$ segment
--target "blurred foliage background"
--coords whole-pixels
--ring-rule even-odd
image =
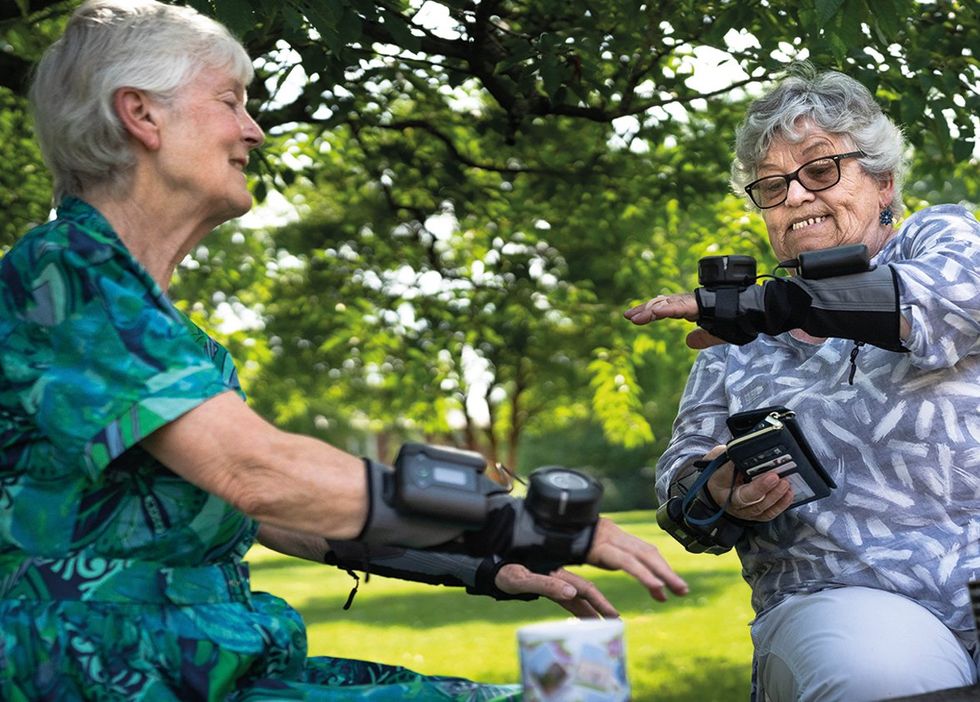
[[[232,350],[254,407],[285,428],[318,436],[345,448],[390,460],[403,439],[419,439],[471,448],[524,472],[543,464],[573,465],[603,476],[607,509],[653,507],[652,470],[665,443],[693,355],[685,346],[686,323],[635,328],[622,318],[623,309],[658,293],[693,289],[698,258],[712,252],[756,255],[764,272],[773,264],[760,218],[729,190],[728,177],[734,129],[746,104],[798,59],[845,71],[867,85],[910,138],[914,167],[905,198],[911,210],[937,202],[978,203],[977,116],[980,99],[976,2],[897,0],[668,0],[654,3],[635,0],[385,0],[187,0],[240,35],[257,65],[248,105],[267,133],[267,144],[249,167],[257,205],[253,213],[218,230],[182,263],[172,294],[177,303]],[[30,67],[79,3],[75,0],[6,0],[0,4],[0,194],[0,246],[7,247],[50,212],[50,185],[32,136],[24,98]]]

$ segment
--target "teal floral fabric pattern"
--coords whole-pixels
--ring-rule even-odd
[[[82,200],[67,198],[52,221],[31,231],[0,260],[0,699],[9,700],[404,700],[518,700],[516,686],[481,685],[462,679],[425,676],[393,666],[329,657],[307,658],[306,630],[298,613],[278,597],[250,591],[246,555],[259,525],[230,505],[183,480],[138,446],[142,438],[217,394],[234,391],[244,398],[230,354],[177,310],[97,211]]]

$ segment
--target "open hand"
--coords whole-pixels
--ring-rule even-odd
[[[578,618],[619,617],[619,613],[593,582],[560,568],[548,574],[535,573],[524,566],[516,563],[509,563],[502,566],[496,575],[495,584],[497,588],[509,594],[537,594],[552,600]]]
[[[645,303],[632,307],[624,312],[624,316],[634,324],[641,325],[663,319],[684,319],[690,321],[696,321],[700,315],[695,295],[691,293],[657,296]],[[699,328],[689,333],[686,339],[686,344],[692,349],[701,349],[720,344],[729,343]]]
[[[685,581],[673,571],[655,546],[625,531],[606,518],[599,518],[591,548],[586,559],[587,564],[608,570],[621,570],[631,575],[647,588],[653,598],[659,601],[666,601],[665,586],[676,595],[684,595],[689,591]]]
[[[670,318],[696,321],[700,313],[694,293],[684,293],[671,295],[659,295],[640,305],[635,306],[625,311],[624,316],[633,323],[639,325],[646,324],[657,320]]]

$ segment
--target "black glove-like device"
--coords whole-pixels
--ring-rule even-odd
[[[726,455],[733,462],[736,472],[744,475],[747,482],[769,471],[775,471],[790,482],[794,496],[790,509],[827,496],[837,485],[818,461],[796,421],[794,412],[782,406],[776,406],[738,413],[728,418],[727,423],[734,437],[727,445]]]
[[[799,275],[789,278],[775,278],[759,286],[754,284],[754,260],[747,256],[714,256],[699,260],[699,282],[702,286],[695,291],[699,312],[698,325],[722,339],[740,345],[750,342],[760,333],[775,335],[798,327],[816,336],[844,338],[898,352],[905,351],[899,338],[900,316],[896,272],[891,266],[871,267],[867,249],[862,243],[802,253],[797,259],[781,262],[778,267],[798,269]]]
[[[509,561],[521,563],[538,572],[549,572],[562,565],[583,562],[589,550],[597,521],[602,488],[596,480],[580,472],[560,467],[540,468],[530,475],[527,496],[522,500],[514,497],[484,474],[485,461],[478,453],[409,442],[400,449],[393,470],[371,461],[366,461],[369,482],[371,486],[371,512],[359,539],[370,542],[452,552],[461,550],[473,556],[497,555]]]
[[[692,490],[710,464],[704,461],[697,461],[677,474],[668,489],[668,497],[659,507],[656,514],[658,525],[679,542],[688,552],[721,555],[732,549],[751,523],[741,521],[726,513],[717,504],[703,485],[700,489]]]

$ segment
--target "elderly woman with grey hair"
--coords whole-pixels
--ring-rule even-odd
[[[980,225],[971,213],[959,205],[933,206],[912,214],[899,226],[904,145],[902,135],[860,83],[837,72],[818,73],[805,64],[751,105],[737,136],[733,182],[761,212],[773,250],[781,263],[798,273],[754,285],[751,280],[720,287],[706,282],[694,294],[660,295],[625,312],[636,325],[674,317],[698,322],[687,343],[700,350],[681,401],[670,444],[658,464],[657,492],[662,500],[680,499],[681,510],[664,510],[664,524],[692,551],[722,552],[735,546],[752,592],[756,691],[758,700],[873,700],[976,683],[978,654],[966,586],[980,568],[980,288]],[[788,408],[827,480],[803,481],[798,464],[758,473],[734,469],[726,446],[741,429],[731,415],[768,417],[771,408]]]
[[[444,516],[451,499],[392,499],[393,470],[314,439],[277,430],[247,407],[229,354],[174,307],[166,293],[175,266],[214,227],[249,210],[252,202],[244,173],[251,151],[263,142],[263,133],[246,110],[245,91],[253,70],[245,51],[225,28],[191,9],[147,0],[91,0],[80,7],[37,68],[31,94],[41,149],[54,175],[57,218],[27,233],[0,263],[0,699],[264,699],[477,700],[519,697],[516,685],[480,685],[460,678],[426,676],[391,665],[325,657],[307,658],[305,628],[298,614],[279,598],[251,591],[244,555],[255,540],[283,552],[329,564],[425,582],[457,586],[499,599],[545,595],[579,616],[617,615],[593,584],[557,566],[580,562],[629,572],[658,600],[687,589],[654,547],[591,513],[568,529],[544,532],[526,505],[477,474],[476,455],[438,451],[442,472],[471,479],[465,528]]]

